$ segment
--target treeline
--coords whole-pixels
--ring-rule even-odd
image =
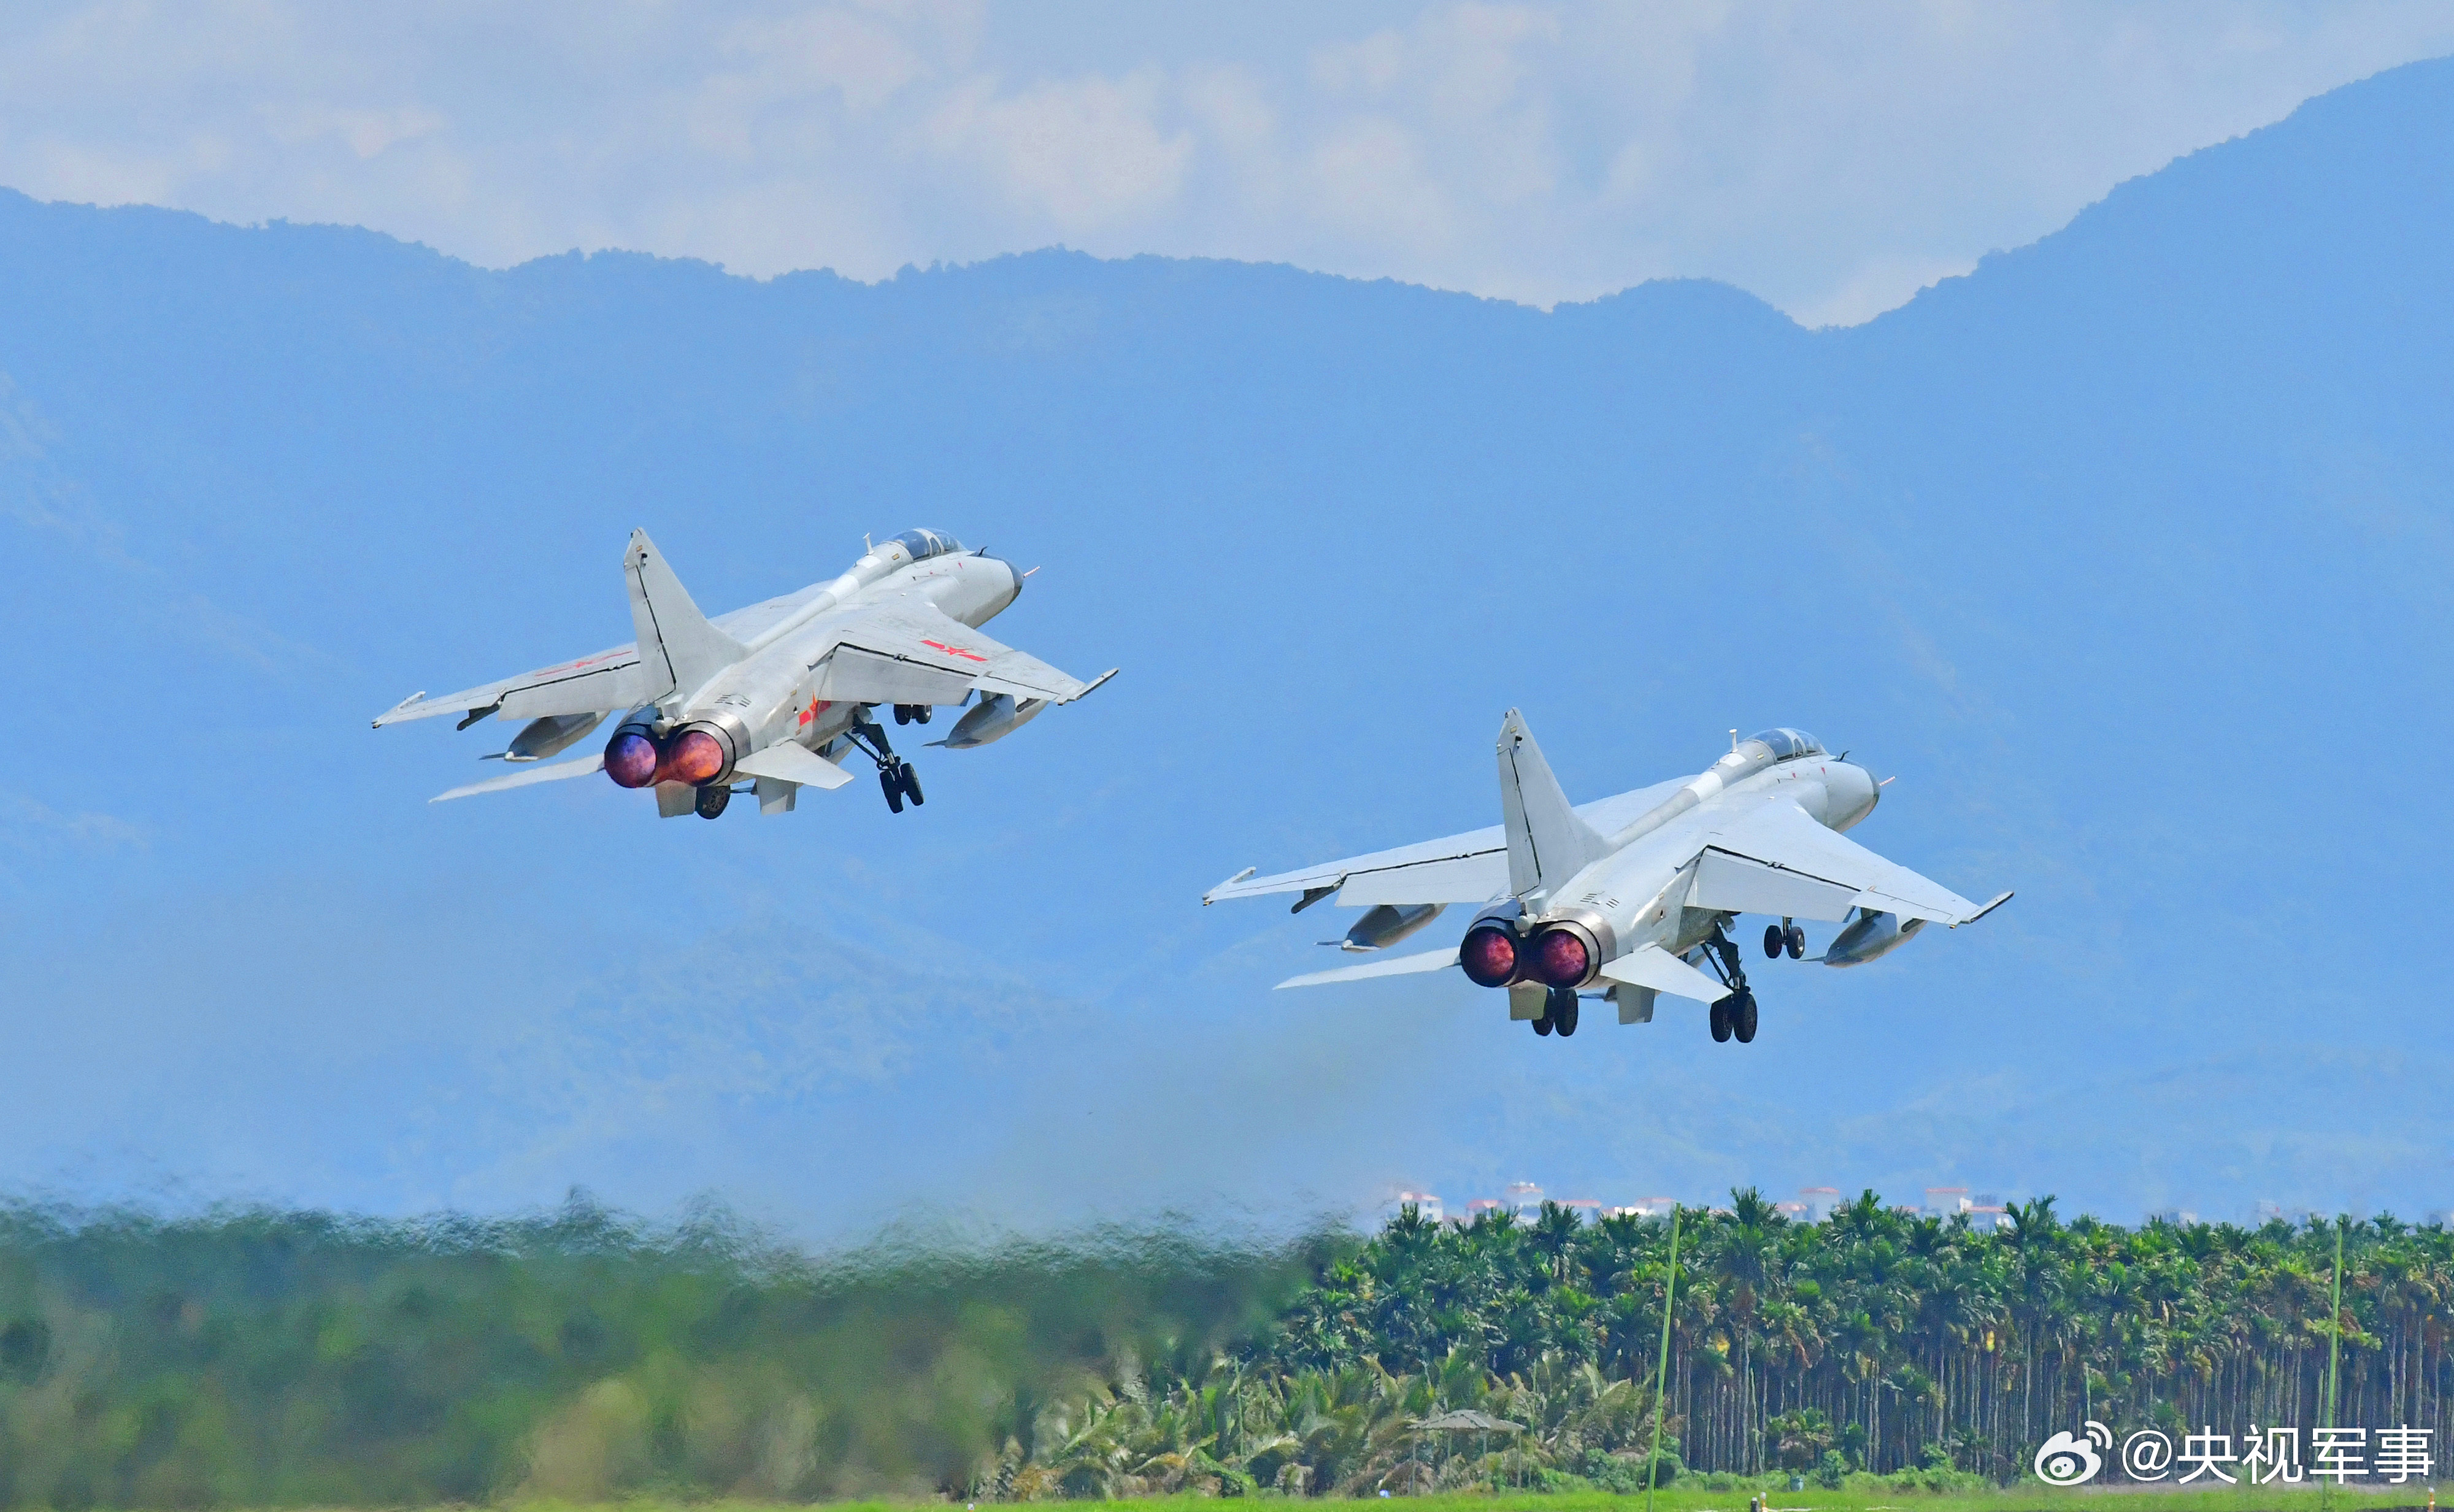
[[[395,1223],[251,1210],[187,1219],[0,1206],[0,1504],[42,1507],[371,1504],[643,1495],[810,1500],[887,1493],[1016,1500],[1166,1492],[1322,1495],[1482,1486],[1639,1488],[1647,1461],[1670,1235],[1664,1220],[1482,1218],[1469,1227],[1402,1216],[1368,1240],[1325,1236],[1263,1246],[1102,1231],[1059,1243],[964,1248],[892,1242],[815,1260],[717,1218],[660,1228],[579,1203],[532,1220]],[[1888,1211],[1870,1194],[1816,1226],[1787,1223],[1751,1191],[1721,1212],[1683,1214],[1664,1434],[1666,1473],[2018,1477],[2040,1440],[2091,1416],[2118,1425],[2317,1425],[2330,1337],[2342,1339],[2342,1423],[2443,1427],[2454,1238],[2382,1219],[2346,1226],[2340,1316],[2328,1308],[2337,1234],[2333,1227],[2112,1226],[2027,1204],[1998,1234]]]

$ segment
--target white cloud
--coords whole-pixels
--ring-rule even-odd
[[[1549,304],[1677,273],[1726,278],[1811,321],[1861,319],[1994,249],[2033,240],[2124,178],[2284,114],[2303,98],[2391,65],[2454,48],[2454,9],[2395,5],[1987,5],[1934,0],[1862,6],[1554,3],[1304,7],[1261,0],[1212,12],[1081,0],[1067,6],[774,0],[722,6],[560,1],[511,11],[464,0],[404,11],[250,0],[50,2],[0,14],[0,180],[45,198],[165,203],[241,222],[276,217],[360,222],[490,264],[604,245],[708,257],[761,275],[814,265],[875,278],[909,261],[964,260],[1061,240],[1108,255],[1146,251],[1275,260]]]

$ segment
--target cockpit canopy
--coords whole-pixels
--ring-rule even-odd
[[[894,543],[903,546],[910,559],[915,562],[938,555],[956,553],[962,550],[961,543],[949,534],[926,529],[905,531],[892,538]]]
[[[1747,737],[1749,742],[1760,743],[1769,749],[1773,760],[1777,761],[1823,753],[1824,748],[1817,737],[1810,734],[1794,728],[1781,727],[1760,732]]]

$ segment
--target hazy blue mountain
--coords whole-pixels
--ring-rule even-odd
[[[613,253],[488,272],[366,232],[0,200],[1,531],[17,569],[0,612],[21,682],[0,830],[11,1096],[0,1104],[0,1182],[301,1199],[386,1210],[545,1201],[574,1181],[649,1208],[714,1190],[812,1233],[905,1212],[1029,1222],[1177,1206],[1265,1220],[1419,1181],[1458,1200],[1520,1176],[1599,1199],[1819,1184],[2061,1192],[2066,1207],[2440,1206],[2454,1183],[2429,1099],[2454,1070],[2441,976],[2447,819],[2454,64],[2388,72],[2120,189],[2067,228],[1861,328],[1811,333],[1726,286],[1669,281],[1554,312],[1270,267],[1044,252],[860,285],[819,272],[755,283],[703,265]],[[1461,980],[1274,995],[1346,917],[1195,903],[1217,878],[1493,822],[1492,735],[1519,704],[1579,800],[1701,767],[1738,728],[1802,724],[1898,779],[1861,837],[1973,896],[2018,888],[2008,909],[1860,972],[1761,966],[1762,1038],[1717,1047],[1695,1012],[1539,1040]],[[600,782],[428,808],[509,732],[365,728],[389,704],[628,639],[618,551],[645,524],[711,610],[833,575],[873,532],[940,526],[1041,572],[996,633],[1110,687],[982,753],[923,753],[929,806],[897,818],[858,786],[778,820],[672,821]]]

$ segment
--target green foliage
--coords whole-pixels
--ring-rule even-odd
[[[513,1500],[1246,1497],[1542,1493],[1562,1502],[1641,1491],[1651,1449],[1667,1226],[1620,1218],[1587,1226],[1563,1210],[1441,1227],[1406,1214],[1372,1239],[1238,1248],[1171,1232],[963,1249],[896,1240],[818,1261],[717,1218],[653,1229],[578,1202],[534,1220],[399,1224],[251,1211],[182,1220],[0,1205],[0,1506],[361,1505]],[[1997,1235],[1886,1210],[1869,1194],[1819,1226],[1791,1225],[1749,1192],[1724,1212],[1685,1217],[1660,1474],[1665,1485],[1781,1490],[1795,1472],[1832,1493],[1960,1495],[2021,1477],[2037,1441],[2087,1416],[2121,1424],[2316,1421],[2327,1341],[2341,1333],[2345,1421],[2445,1426],[2454,1241],[2386,1219],[2350,1226],[2343,1317],[2325,1314],[2331,1229],[2063,1225],[2041,1200]]]

